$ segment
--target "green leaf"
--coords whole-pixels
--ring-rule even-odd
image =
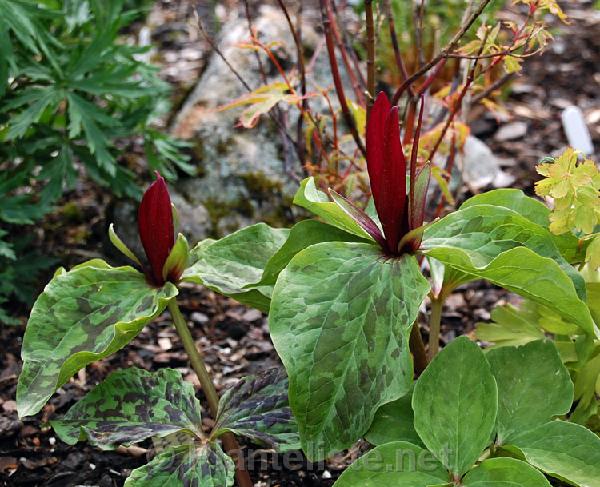
[[[370,443],[377,446],[394,441],[406,441],[416,445],[423,446],[421,440],[414,428],[414,413],[412,407],[412,392],[396,400],[379,407],[370,428],[365,437]]]
[[[265,285],[274,285],[280,272],[285,268],[293,257],[299,252],[312,245],[323,242],[344,241],[361,241],[361,239],[334,226],[314,220],[302,220],[291,228],[289,235],[283,246],[270,258],[265,267],[260,284]]]
[[[322,218],[324,222],[337,227],[347,232],[368,240],[372,240],[371,236],[341,207],[330,199],[326,194],[317,188],[313,176],[302,181],[301,185],[294,198],[293,203],[306,209],[318,216]]]
[[[517,308],[509,304],[501,306],[497,306],[491,313],[492,322],[488,323],[477,323],[476,328],[476,336],[480,340],[492,343],[499,347],[506,346],[515,346],[524,345],[533,341],[542,339],[546,336],[537,324],[537,314],[531,315],[523,306]]]
[[[23,341],[22,352],[23,366],[17,389],[17,404],[20,417],[29,416],[39,411],[53,393],[80,369],[90,363],[108,356],[123,347],[140,332],[144,325],[150,322],[164,310],[169,300],[177,295],[177,288],[169,282],[161,288],[153,288],[148,285],[143,274],[128,266],[113,268],[98,258],[75,267],[70,272],[60,269],[38,298],[32,310]]]
[[[422,276],[416,260],[412,255],[397,259],[384,259],[376,246],[364,243],[327,242],[314,245],[297,254],[279,277],[274,289],[269,320],[272,340],[287,370],[290,382],[290,405],[298,423],[303,448],[310,459],[322,458],[334,451],[348,447],[367,431],[379,406],[399,398],[409,390],[413,372],[408,343],[411,328],[421,304],[429,289],[428,283]]]
[[[465,487],[489,487],[493,485],[495,487],[550,487],[550,484],[542,474],[524,462],[513,458],[492,458],[484,461],[474,469],[467,473],[462,482]]]
[[[470,198],[461,205],[459,209],[464,209],[478,205],[489,205],[505,207],[514,211],[520,214],[531,221],[545,228],[549,226],[550,222],[550,210],[541,201],[527,196],[520,189],[501,188],[476,195]]]
[[[538,303],[546,306],[560,315],[567,321],[577,325],[587,334],[595,336],[598,332],[591,317],[589,309],[584,302],[580,300],[572,281],[552,259],[542,257],[526,247],[516,247],[501,253],[487,264],[480,263],[476,256],[473,260],[472,252],[449,246],[433,248],[426,251],[427,254],[443,262],[446,266],[454,268],[466,274],[486,280]]]
[[[582,487],[600,487],[600,438],[584,427],[576,424],[562,421],[552,421],[527,431],[513,440],[511,444],[519,449],[524,456],[528,463],[550,475]]]
[[[553,342],[545,340],[538,340],[519,347],[504,347],[491,350],[486,355],[497,384],[499,401],[497,421],[498,431],[498,444],[505,443],[523,431],[547,422],[555,416],[566,414],[570,409],[573,399],[573,385],[568,371],[562,362],[559,354]]]
[[[269,292],[270,288],[259,286],[265,266],[271,257],[280,249],[287,239],[289,233],[289,229],[275,229],[263,223],[259,223],[242,229],[228,236],[209,244],[201,242],[202,247],[197,250],[192,250],[195,261],[182,275],[182,280],[203,285],[219,293],[232,297],[245,304],[255,306],[262,310],[268,310],[269,304]]]
[[[428,366],[416,383],[412,401],[415,418],[415,428],[421,439],[431,452],[454,474],[461,475],[468,471],[489,444],[495,424],[498,405],[497,387],[489,365],[480,348],[466,337],[459,337],[443,349]]]
[[[173,433],[182,432],[200,437],[202,433],[201,416],[201,407],[191,383],[183,381],[180,372],[172,369],[164,369],[153,373],[137,368],[129,368],[114,372],[103,382],[93,389],[68,411],[61,420],[50,421],[58,437],[70,446],[86,438],[91,444],[105,448],[111,448],[121,445],[130,445],[151,437],[164,437]]]
[[[585,282],[581,276],[565,259],[556,246],[552,236],[548,230],[536,224],[512,210],[504,207],[488,205],[478,205],[465,208],[452,213],[425,228],[423,243],[423,249],[447,248],[452,250],[459,249],[467,255],[473,266],[480,267],[487,265],[502,252],[522,246],[534,251],[541,256],[553,259],[571,279],[580,298],[585,300]]]
[[[154,457],[151,462],[132,471],[125,483],[125,487],[186,487],[190,486],[207,487],[229,487],[234,485],[235,466],[233,460],[227,456],[216,442],[209,442],[196,447],[184,445],[166,450]]]
[[[228,431],[279,451],[298,450],[300,446],[296,422],[291,413],[288,398],[288,381],[284,370],[274,368],[261,373],[256,376],[245,377],[223,395],[219,403],[219,409],[212,435],[215,438]]]
[[[448,480],[448,473],[445,469],[433,456],[430,452],[408,442],[398,441],[384,444],[370,451],[353,463],[340,477],[333,487],[376,487],[391,486],[414,487],[425,487],[435,484],[441,484]]]
[[[518,213],[529,220],[548,230],[550,223],[550,211],[543,202],[525,195],[520,189],[501,188],[476,195],[466,201],[461,205],[460,209],[464,209],[476,205],[489,205],[498,206],[510,209]],[[580,252],[578,238],[569,232],[564,234],[558,235],[552,234],[552,239],[565,258],[570,262],[576,258]]]

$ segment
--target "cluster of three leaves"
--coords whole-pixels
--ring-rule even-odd
[[[287,401],[287,378],[281,370],[272,369],[258,376],[246,377],[224,394],[219,403],[219,411],[212,432],[206,437],[202,432],[201,407],[191,384],[182,380],[181,374],[177,370],[165,369],[152,373],[135,367],[115,372],[72,407],[62,419],[51,422],[56,434],[69,445],[85,439],[102,449],[111,449],[120,445],[129,445],[153,438],[158,453],[149,463],[133,471],[126,482],[126,486],[199,485],[217,485],[225,487],[233,485],[234,461],[224,453],[216,440],[224,433],[231,432],[280,451],[299,448],[296,429]]]
[[[298,252],[280,274],[273,289],[269,320],[272,339],[290,377],[290,403],[298,422],[303,448],[310,458],[321,458],[349,446],[367,431],[378,408],[406,393],[412,381],[412,366],[408,343],[408,338],[420,306],[430,289],[413,255],[387,260],[350,214],[317,189],[312,180],[306,180],[295,201],[319,216],[329,224],[352,234],[361,241],[331,241],[313,244]],[[424,233],[422,252],[460,273],[463,280],[485,279],[549,307],[590,336],[596,336],[597,330],[585,301],[585,282],[564,257],[576,252],[577,238],[552,236],[544,226],[548,220],[548,209],[514,189],[473,198],[458,211],[427,227]]]
[[[591,487],[600,485],[600,439],[584,427],[552,418],[569,412],[573,397],[573,385],[553,343],[549,341],[536,341],[521,347],[506,347],[493,350],[484,355],[477,345],[464,338],[459,338],[446,347],[419,378],[412,395],[385,406],[378,413],[367,438],[378,446],[353,464],[336,483],[336,487],[366,487],[395,484],[416,487],[445,484],[460,480],[464,486],[480,486],[484,485],[542,487],[551,485],[537,469],[576,485]],[[496,456],[489,459],[491,452],[484,453],[495,438],[493,448]],[[474,466],[482,456],[484,461]]]

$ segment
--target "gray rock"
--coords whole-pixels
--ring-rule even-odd
[[[208,215],[208,235],[221,236],[248,224],[261,221],[276,225],[287,224],[292,216],[290,207],[293,196],[303,175],[293,145],[283,137],[275,123],[268,116],[262,116],[257,126],[251,129],[236,127],[242,108],[222,111],[218,109],[248,92],[217,53],[213,53],[201,78],[176,118],[172,130],[174,134],[192,141],[199,161],[198,176],[181,180],[174,188],[194,209],[203,205]],[[240,43],[248,42],[249,35],[246,19],[242,16],[231,19],[222,27],[218,45],[224,56],[246,82],[254,88],[260,84],[261,76],[254,52],[239,47]],[[296,64],[296,50],[284,16],[278,9],[262,5],[259,17],[252,21],[261,41],[266,44],[277,40],[280,44],[274,51],[285,70],[291,70]],[[320,86],[328,86],[332,84],[328,61],[325,50],[321,50],[310,76]],[[308,24],[302,28],[306,52],[314,52],[321,37]],[[282,80],[266,56],[261,56],[268,76],[267,83]],[[289,113],[290,125],[288,132],[295,135],[295,122],[298,111],[294,108]],[[317,108],[317,100],[310,102]]]
[[[500,141],[504,141],[517,140],[522,138],[526,135],[527,131],[527,125],[525,122],[517,121],[501,126],[495,136],[496,140]]]
[[[491,185],[495,187],[503,187],[508,186],[514,182],[514,178],[501,170],[502,160],[495,156],[491,150],[485,143],[473,136],[469,136],[466,140],[463,150],[461,161],[462,165],[462,179],[471,189],[478,190]]]

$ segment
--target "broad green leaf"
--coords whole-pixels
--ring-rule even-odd
[[[584,427],[576,424],[562,421],[552,421],[525,432],[511,442],[524,456],[528,463],[550,475],[582,487],[600,487],[600,438]]]
[[[271,369],[256,376],[250,376],[242,379],[224,394],[219,403],[219,410],[212,436],[216,438],[225,432],[230,431],[236,435],[245,437],[279,451],[298,450],[300,446],[296,422],[291,413],[288,398],[288,381],[284,370],[278,369]]]
[[[477,205],[458,210],[425,228],[422,247],[427,250],[438,248],[459,249],[467,255],[473,266],[480,267],[487,265],[502,252],[522,246],[534,251],[541,256],[553,259],[571,279],[580,298],[585,300],[585,282],[579,273],[567,262],[558,249],[549,231],[508,208],[489,205]]]
[[[522,487],[550,487],[550,484],[544,475],[524,462],[513,458],[491,458],[484,461],[465,475],[461,485],[468,487],[513,487],[517,486]]]
[[[17,389],[17,405],[20,418],[37,413],[54,392],[80,369],[115,352],[124,346],[140,332],[144,325],[150,322],[164,310],[169,300],[177,296],[177,289],[171,282],[159,289],[148,286],[143,274],[130,267],[112,267],[97,258],[75,267],[70,272],[60,269],[38,298],[32,310],[23,341],[22,352],[23,366]]]
[[[130,445],[151,437],[164,437],[175,432],[182,432],[201,437],[201,407],[191,383],[183,381],[180,372],[172,369],[163,369],[153,373],[137,368],[129,368],[114,372],[103,382],[97,386],[69,410],[61,420],[50,421],[58,437],[69,445],[73,445],[79,441],[87,439],[91,444],[105,448],[111,448],[121,445]]]
[[[449,470],[458,475],[464,474],[475,462],[489,444],[495,424],[498,405],[497,387],[489,365],[480,348],[466,337],[459,337],[444,348],[434,359],[419,378],[415,386],[412,402],[415,418],[415,428],[424,444]]]
[[[370,443],[377,446],[394,441],[406,441],[422,447],[421,440],[414,428],[414,415],[411,402],[413,393],[409,393],[397,400],[386,404],[379,408],[375,416],[370,428],[365,437]]]
[[[519,347],[504,347],[490,350],[486,355],[497,384],[499,401],[497,418],[498,436],[497,442],[502,445],[521,432],[547,422],[555,416],[566,414],[570,409],[573,399],[573,385],[568,371],[564,365],[553,342],[546,340],[538,340]]]
[[[232,297],[245,304],[249,304],[268,311],[270,289],[268,287],[256,286],[260,281],[265,267],[270,258],[278,251],[285,242],[289,233],[289,229],[274,229],[263,223],[259,223],[242,229],[228,236],[209,244],[201,242],[201,249],[192,251],[195,262],[183,272],[182,280],[203,285],[219,293]]]
[[[426,487],[433,484],[441,484],[448,480],[448,473],[445,469],[433,456],[430,452],[406,441],[398,441],[384,444],[373,449],[357,460],[348,468],[344,472],[336,482],[333,487],[379,487],[388,486],[417,487]]]
[[[550,224],[550,209],[546,207],[543,202],[525,195],[520,189],[501,188],[473,196],[462,204],[460,209],[464,209],[476,205],[491,205],[504,207],[513,210],[531,221],[544,228],[548,228]],[[557,247],[569,262],[573,260],[578,256],[580,251],[578,239],[572,233],[564,233],[566,234],[556,235],[552,234],[552,239]]]
[[[313,176],[302,181],[301,185],[294,198],[293,203],[304,208],[323,219],[324,222],[337,227],[347,232],[368,240],[372,240],[369,234],[343,209],[338,204],[334,202],[323,192],[317,188]]]
[[[287,370],[290,382],[290,403],[298,424],[303,448],[310,459],[322,458],[334,451],[348,447],[367,431],[379,406],[399,398],[408,391],[413,374],[408,342],[411,328],[421,304],[429,289],[427,281],[422,277],[416,260],[412,255],[397,259],[384,259],[377,246],[363,243],[328,242],[314,245],[297,254],[279,277],[274,289],[269,320],[273,342]]]
[[[462,209],[478,205],[490,205],[508,208],[520,214],[535,223],[543,227],[548,227],[550,220],[550,210],[541,201],[527,196],[520,189],[501,188],[476,195],[465,201],[459,208]]]
[[[197,446],[183,445],[163,451],[157,455],[147,464],[132,471],[125,483],[125,487],[187,487],[191,486],[206,487],[229,487],[234,485],[235,466],[233,460],[227,456],[216,442],[210,442]]]
[[[260,284],[263,285],[274,285],[280,272],[286,267],[291,259],[299,252],[312,245],[323,242],[336,241],[361,241],[361,239],[354,235],[344,231],[334,226],[320,222],[316,220],[302,220],[291,228],[288,238],[281,248],[270,258],[265,267]]]
[[[501,253],[487,264],[477,263],[477,257],[473,260],[470,252],[454,247],[444,247],[440,246],[426,251],[427,254],[441,261],[448,267],[452,267],[472,276],[487,280],[495,284],[545,306],[559,314],[568,322],[575,324],[588,335],[597,336],[598,332],[585,303],[579,299],[572,281],[552,259],[540,256],[528,248],[522,247],[516,247]]]
[[[488,323],[477,323],[476,328],[476,337],[481,340],[492,343],[499,347],[524,345],[533,341],[542,339],[546,336],[537,324],[537,315],[532,316],[524,307],[517,308],[509,304],[501,306],[497,306],[491,313],[492,322]]]

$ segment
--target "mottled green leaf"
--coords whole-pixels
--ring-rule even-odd
[[[103,382],[97,386],[69,410],[61,420],[51,421],[52,426],[61,440],[71,445],[86,439],[92,444],[106,448],[111,448],[122,444],[129,445],[151,437],[162,437],[181,431],[201,437],[201,407],[191,383],[183,381],[180,372],[172,369],[164,369],[153,373],[137,368],[129,368],[114,372]]]
[[[530,466],[526,463],[516,459],[515,458],[492,458],[484,461],[465,476],[462,483],[466,487],[543,487],[550,487],[550,484],[543,474]]]
[[[237,435],[246,437],[258,443],[280,451],[300,449],[297,425],[291,413],[288,398],[288,381],[284,370],[274,368],[261,373],[256,376],[245,377],[223,395],[219,404],[219,410],[214,428],[213,437],[218,437],[226,431],[230,431]]]
[[[497,421],[499,445],[510,441],[512,437],[526,430],[547,422],[555,416],[566,414],[570,409],[573,399],[573,385],[568,371],[562,362],[559,354],[553,342],[546,340],[538,340],[519,347],[504,347],[490,350],[486,355],[497,384],[499,401]]]
[[[183,272],[182,280],[203,285],[217,292],[234,298],[242,303],[257,307],[262,310],[268,311],[270,287],[256,285],[260,282],[265,267],[270,258],[278,251],[285,242],[289,233],[289,229],[274,229],[263,223],[259,223],[242,229],[217,241],[210,243],[200,242],[200,248],[192,251],[194,263]]]
[[[23,341],[22,352],[23,366],[17,389],[17,404],[20,417],[29,416],[39,411],[56,389],[68,381],[73,374],[90,363],[110,355],[124,346],[140,332],[143,327],[162,312],[170,299],[177,295],[177,289],[171,282],[160,288],[153,288],[148,285],[143,274],[130,267],[112,267],[103,261],[96,259],[75,267],[70,272],[60,269],[38,298],[32,310]]]
[[[157,455],[147,464],[132,471],[125,483],[125,487],[231,487],[234,483],[235,466],[232,459],[224,453],[219,445],[215,442],[210,442],[195,447],[186,445],[168,449]]]
[[[394,441],[406,441],[419,446],[423,446],[420,438],[414,428],[414,413],[412,407],[412,391],[399,399],[386,404],[379,408],[375,416],[370,428],[365,437],[370,443],[377,446]]]
[[[425,228],[422,246],[426,250],[442,248],[452,251],[460,250],[474,267],[481,268],[489,264],[502,252],[522,246],[531,250],[543,257],[551,258],[573,282],[578,295],[581,299],[585,299],[585,282],[581,276],[565,259],[555,244],[552,236],[548,230],[506,207],[487,205],[475,205],[456,211]],[[436,258],[435,253],[430,254]]]
[[[498,405],[497,387],[489,365],[480,348],[466,337],[459,337],[443,349],[430,364],[419,378],[415,386],[412,402],[415,418],[415,428],[424,444],[453,473],[461,475],[468,471],[489,444],[495,424]]]
[[[359,241],[363,240],[356,236],[331,225],[314,220],[303,220],[292,227],[285,243],[271,258],[266,265],[264,271],[260,284],[263,285],[274,285],[280,272],[286,267],[291,259],[299,252],[312,245],[323,242],[336,241]]]
[[[486,280],[538,303],[546,306],[560,315],[567,321],[577,325],[586,333],[592,335],[597,335],[598,331],[591,317],[589,309],[584,302],[579,299],[572,281],[552,259],[540,256],[528,248],[518,247],[502,252],[487,264],[477,263],[477,257],[473,261],[470,252],[454,247],[440,247],[426,250],[427,254],[443,262],[446,266],[455,268],[466,274]]]
[[[576,424],[562,421],[552,421],[527,431],[512,440],[511,444],[518,448],[530,464],[550,475],[570,482],[581,487],[600,487],[600,438],[584,427]]]
[[[504,207],[513,210],[531,221],[547,229],[550,224],[550,210],[540,200],[526,196],[521,190],[508,188],[502,188],[476,195],[466,201],[461,205],[460,209],[464,209],[476,205],[491,205]],[[565,258],[570,262],[576,258],[580,253],[579,243],[577,237],[570,233],[558,235],[551,234],[552,239]]]
[[[545,227],[549,225],[550,210],[539,200],[526,196],[520,189],[505,188],[501,188],[476,195],[465,201],[459,208],[462,209],[477,205],[490,205],[508,208],[520,214],[538,225]]]
[[[270,315],[270,329],[274,344],[287,370],[290,382],[290,405],[298,423],[303,448],[310,459],[322,458],[336,450],[346,448],[367,431],[379,406],[399,398],[409,390],[413,374],[408,342],[411,327],[416,318],[420,306],[429,289],[428,283],[422,276],[416,260],[412,255],[393,260],[384,258],[376,246],[364,243],[327,242],[314,245],[297,254],[279,277],[274,289]]]
[[[385,486],[420,487],[426,487],[433,484],[441,484],[448,480],[448,472],[433,456],[429,451],[405,441],[398,441],[385,444],[371,450],[352,464],[335,483],[333,487],[381,487]]]
[[[341,207],[337,203],[333,201],[322,191],[317,188],[313,176],[302,181],[301,185],[294,198],[293,203],[304,208],[323,219],[324,222],[337,227],[347,232],[368,240],[372,240],[371,236]]]

